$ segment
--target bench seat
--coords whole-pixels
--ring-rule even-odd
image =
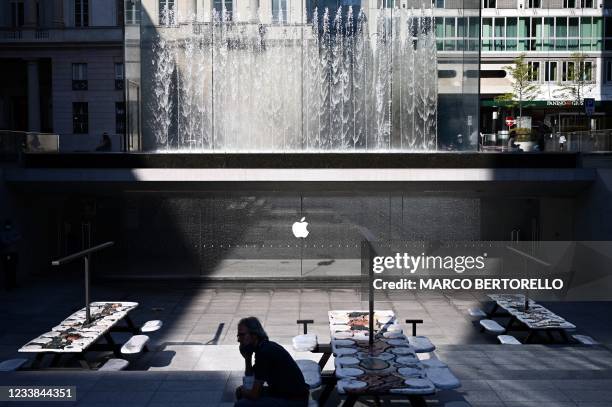
[[[310,388],[312,390],[317,388],[321,386],[321,370],[317,362],[310,360],[296,360],[296,363],[300,369],[304,377],[306,383]]]
[[[437,368],[426,368],[425,371],[428,379],[432,381],[436,388],[443,390],[455,389],[461,387],[461,383],[457,377],[447,368]]]
[[[497,322],[493,320],[489,319],[483,319],[479,321],[479,323],[483,330],[487,331],[489,333],[497,335],[501,335],[501,334],[505,333],[505,328],[503,327]]]
[[[163,326],[163,322],[160,320],[150,320],[145,323],[140,329],[141,332],[146,333],[150,332],[154,332],[158,330]]]
[[[498,335],[497,338],[501,344],[508,345],[521,345],[521,342],[517,340],[514,336],[510,335]]]
[[[0,362],[0,372],[8,372],[15,371],[22,367],[22,366],[28,362],[28,359],[24,358],[17,358],[15,359],[11,359]]]
[[[478,308],[470,308],[468,311],[469,314],[472,318],[477,319],[483,319],[487,317],[487,315],[482,309]]]
[[[148,335],[135,335],[123,345],[121,349],[121,354],[137,354],[143,351],[149,339]]]
[[[406,336],[409,343],[414,349],[415,353],[427,353],[435,351],[435,346],[427,337],[423,336]]]
[[[129,364],[128,360],[116,358],[113,358],[108,360],[105,364],[98,369],[98,371],[121,371],[126,369]]]
[[[589,336],[583,335],[573,335],[572,338],[584,345],[598,345],[600,344],[596,340]]]
[[[292,341],[293,347],[296,351],[307,352],[311,351],[315,349],[317,345],[317,336],[314,334],[304,334],[293,337]]]

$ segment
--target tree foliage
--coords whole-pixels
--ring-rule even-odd
[[[525,60],[525,54],[522,54],[515,58],[512,65],[502,67],[510,74],[510,76],[512,83],[512,92],[500,95],[494,99],[499,102],[504,102],[512,107],[518,106],[519,110],[519,116],[522,116],[522,110],[524,102],[534,100],[539,90],[539,86],[533,80],[536,74]]]
[[[559,87],[556,96],[572,100],[576,106],[581,106],[583,102],[584,97],[593,89],[594,85],[592,78],[593,73],[591,70],[591,65],[585,63],[586,55],[579,52],[575,52],[571,54],[567,70],[567,76],[565,81],[559,83]]]

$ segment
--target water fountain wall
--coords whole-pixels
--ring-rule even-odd
[[[431,9],[381,9],[368,19],[365,14],[350,7],[312,11],[311,22],[304,24],[268,24],[243,22],[226,12],[216,13],[199,21],[195,17],[184,19],[165,9],[162,24],[150,27],[142,46],[142,88],[145,95],[143,124],[146,143],[151,150],[206,152],[279,152],[302,151],[312,152],[387,151],[431,151],[437,148],[438,89],[436,40]]]

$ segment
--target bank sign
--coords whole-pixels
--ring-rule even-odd
[[[546,101],[546,106],[582,106],[583,104],[583,100],[578,101],[574,100],[557,100],[553,101]]]

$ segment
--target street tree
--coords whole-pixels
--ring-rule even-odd
[[[557,97],[565,98],[571,100],[574,106],[582,106],[584,97],[594,88],[592,66],[586,62],[586,54],[579,52],[573,52],[570,57],[570,61],[568,61],[566,75],[558,85],[559,87],[556,92]]]
[[[537,74],[525,60],[525,54],[522,54],[514,59],[513,64],[503,67],[510,75],[512,86],[512,92],[507,93],[500,95],[495,98],[495,102],[502,102],[513,109],[517,105],[519,109],[519,116],[522,117],[522,111],[524,102],[534,100],[539,91],[539,87],[535,81],[537,78]]]

